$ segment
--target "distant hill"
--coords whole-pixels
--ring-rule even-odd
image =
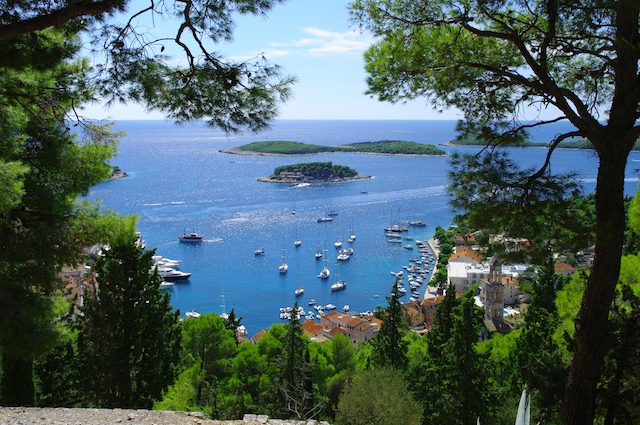
[[[474,137],[468,137],[466,138],[454,139],[449,142],[443,143],[443,145],[454,146],[485,146],[486,143]],[[593,149],[592,143],[585,139],[580,140],[561,142],[558,146],[559,149]],[[527,141],[512,147],[530,148],[549,148],[549,142],[540,142]],[[636,141],[633,150],[640,150],[640,141]]]
[[[402,141],[382,140],[384,141],[356,143],[338,146],[329,146],[319,145],[290,141],[272,141],[256,142],[230,149],[221,150],[222,152],[239,154],[276,155],[296,155],[343,152],[370,153],[389,155],[446,155],[446,152],[436,146],[406,141]]]

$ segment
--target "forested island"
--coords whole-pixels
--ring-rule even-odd
[[[459,138],[441,144],[445,146],[477,146],[481,147],[486,145],[486,142],[474,137],[466,137],[464,138]],[[557,149],[593,149],[593,145],[586,139],[580,139],[582,140],[569,141],[565,141],[558,144]],[[548,148],[550,143],[546,142],[525,141],[517,145],[511,147],[530,148]],[[632,150],[640,150],[640,141],[636,141]]]
[[[358,174],[356,170],[346,166],[336,165],[330,162],[316,162],[293,164],[276,167],[272,175],[257,180],[265,182],[288,183],[311,183],[340,182],[352,180],[371,178],[368,176],[362,176]]]
[[[227,153],[251,155],[302,155],[309,154],[345,152],[354,153],[371,153],[389,155],[446,155],[446,152],[436,146],[407,141],[389,140],[383,140],[375,142],[366,142],[335,146],[328,146],[289,141],[272,141],[256,142],[230,149],[221,150],[221,152]]]

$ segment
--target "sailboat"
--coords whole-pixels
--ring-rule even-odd
[[[332,202],[331,200],[329,211],[327,215],[331,217],[339,215],[338,214],[338,212],[332,209]]]
[[[298,247],[301,245],[301,241],[298,237],[298,229],[296,225],[296,237],[294,243],[295,246]]]
[[[350,236],[349,234],[348,241],[349,243],[353,243],[355,241],[356,237],[355,233],[353,231],[353,221],[351,221]]]
[[[221,294],[220,296],[221,300],[221,304],[222,312],[220,316],[221,317],[224,319],[228,319],[229,315],[226,312],[226,305],[224,291],[224,283],[222,283],[221,290]]]
[[[323,269],[317,277],[323,279],[328,279],[330,275],[330,271],[327,266],[327,263],[328,261],[325,257],[324,264],[325,262]]]
[[[296,297],[301,296],[304,292],[304,288],[300,285],[298,281],[299,276],[298,269],[296,272],[296,283],[298,284],[297,288],[294,292]]]
[[[286,263],[286,250],[284,246],[284,238],[283,241],[283,249],[282,247],[283,254],[282,258],[283,260],[282,264],[279,266],[279,270],[280,274],[286,274],[288,270],[288,266]]]
[[[339,280],[335,281],[336,280],[338,275],[337,268],[336,266],[336,273],[334,274],[334,282],[331,286],[331,291],[338,291],[342,290],[346,288],[346,282],[343,280]]]

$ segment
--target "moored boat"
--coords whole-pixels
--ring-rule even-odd
[[[338,281],[332,285],[331,286],[331,290],[333,291],[337,291],[342,290],[346,288],[346,282],[342,280],[341,280],[339,281]]]
[[[163,278],[163,280],[169,281],[182,280],[188,279],[193,273],[188,273],[166,267],[157,268],[159,276]]]
[[[185,231],[183,234],[178,237],[181,242],[196,243],[202,242],[203,238],[203,236],[195,232],[187,233],[185,229]]]

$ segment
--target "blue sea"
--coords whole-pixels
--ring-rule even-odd
[[[127,173],[129,177],[100,184],[92,189],[88,198],[99,199],[105,208],[139,216],[138,229],[149,247],[156,247],[158,255],[182,261],[180,270],[193,273],[189,280],[176,283],[171,290],[171,304],[184,315],[186,311],[228,313],[233,307],[251,336],[279,321],[280,308],[298,303],[309,311],[308,301],[313,299],[319,304],[349,305],[352,312],[373,311],[378,304],[384,306],[395,278],[391,275],[418,255],[416,250],[405,249],[402,244],[387,244],[383,228],[392,224],[414,220],[427,221],[427,227],[411,227],[407,235],[415,240],[426,240],[432,237],[436,226],[448,227],[453,217],[446,192],[448,157],[397,157],[357,154],[327,154],[298,157],[230,155],[219,151],[256,141],[285,140],[326,145],[385,140],[403,140],[436,145],[455,138],[455,121],[351,121],[281,120],[275,122],[270,131],[254,134],[229,135],[201,124],[178,125],[163,121],[118,121],[115,128],[127,132],[112,163]],[[272,174],[275,167],[292,163],[328,161],[353,168],[371,179],[303,187],[257,182],[258,178]],[[580,173],[587,192],[594,191],[598,163],[593,154],[583,151],[559,151],[554,155],[552,171],[557,172],[574,170]],[[545,157],[546,149],[512,149],[512,158],[525,165],[539,164]],[[637,188],[637,171],[640,153],[633,153],[627,168],[626,194],[633,195]],[[349,261],[337,265],[334,243],[338,239],[355,250]],[[325,248],[332,277],[327,281],[316,278],[324,263],[315,259],[315,253]],[[202,233],[205,241],[200,244],[179,243],[178,236],[185,231]],[[545,140],[568,127],[557,125],[533,136],[537,140]],[[345,291],[331,292],[330,286],[336,276],[347,283]],[[338,212],[331,222],[317,222],[329,209]],[[284,277],[277,270],[284,257],[290,268]],[[476,152],[477,148],[442,147],[448,151]],[[294,291],[299,285],[305,288],[304,294],[296,298]],[[351,245],[346,240],[352,231],[358,237]],[[253,255],[257,247],[265,248],[265,256]],[[298,248],[293,245],[297,235],[302,242]]]

